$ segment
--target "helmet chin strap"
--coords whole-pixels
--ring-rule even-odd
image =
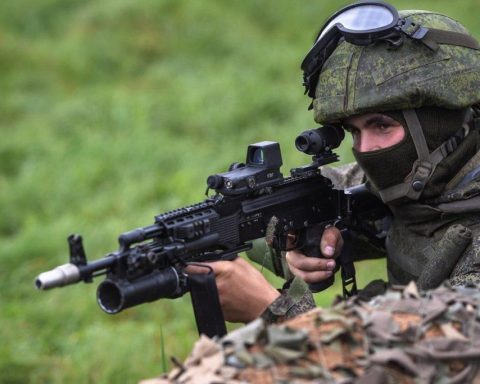
[[[444,142],[430,154],[423,130],[415,109],[406,109],[402,111],[408,129],[414,143],[418,158],[414,163],[410,174],[405,178],[404,182],[378,191],[384,203],[387,203],[405,197],[412,200],[418,200],[420,197],[437,166],[442,160],[456,149],[458,145],[468,133],[469,129],[469,125],[464,123],[460,133],[455,134]],[[471,120],[471,113],[467,113],[466,120]]]

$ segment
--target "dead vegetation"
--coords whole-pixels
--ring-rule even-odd
[[[394,288],[366,303],[354,298],[326,309],[318,308],[281,324],[266,326],[260,318],[217,341],[202,337],[195,346],[189,358],[183,363],[176,362],[177,367],[164,377],[143,381],[142,384],[193,383],[197,384],[208,383],[343,383],[369,384],[396,383],[406,384],[431,383],[480,383],[480,292],[475,288],[451,288],[445,286],[420,294],[413,282],[410,286]]]

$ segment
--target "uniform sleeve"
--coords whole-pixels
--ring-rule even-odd
[[[327,165],[321,167],[321,172],[323,176],[331,180],[333,185],[335,189],[343,189],[348,188],[362,184],[365,180],[365,175],[363,171],[357,163],[350,163],[342,165],[335,167],[331,167]]]
[[[249,259],[274,273],[275,275],[285,279],[286,280],[290,280],[293,276],[288,267],[284,252],[280,252],[269,246],[263,237],[262,239],[257,239],[252,242],[252,249],[246,252]]]
[[[246,253],[251,261],[261,265],[287,281],[288,288],[280,289],[281,295],[274,301],[269,306],[260,317],[268,324],[280,322],[308,311],[316,307],[312,292],[309,290],[308,286],[301,278],[293,276],[288,267],[285,257],[285,252],[278,252],[267,244],[264,238],[253,241],[253,248]]]
[[[472,233],[472,241],[470,246],[465,251],[459,260],[452,272],[449,279],[449,283],[453,286],[467,285],[468,286],[473,285],[480,286],[480,225],[478,224],[471,227]]]
[[[306,312],[316,307],[316,305],[312,293],[309,289],[307,284],[299,277],[295,277],[288,288],[280,290],[281,294],[274,302],[273,301],[260,317],[268,324],[277,323],[289,319]]]

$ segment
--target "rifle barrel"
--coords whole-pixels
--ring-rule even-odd
[[[37,276],[35,280],[35,284],[36,288],[41,290],[45,290],[57,287],[61,287],[79,282],[81,278],[80,269],[76,265],[69,263],[58,266],[51,270],[41,273]]]

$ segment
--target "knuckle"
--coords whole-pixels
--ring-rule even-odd
[[[321,258],[309,258],[311,259],[307,260],[306,259],[305,268],[310,270],[313,271],[317,271],[325,269],[326,265],[326,263],[325,259]]]
[[[315,266],[318,271],[318,269],[322,270],[326,268],[326,265],[328,261],[324,258],[316,258],[315,261]]]
[[[316,260],[305,257],[305,259],[301,260],[301,263],[299,263],[299,267],[304,270],[312,270],[312,268],[315,269],[316,261]]]
[[[287,262],[291,263],[290,262],[294,259],[293,251],[287,251],[286,253],[286,257],[285,255]]]
[[[320,282],[327,279],[329,276],[327,272],[315,272],[308,275],[308,280],[304,280],[308,283],[315,283]]]
[[[295,275],[303,279],[303,281],[304,279],[305,281],[308,276],[308,274],[303,271],[299,269],[296,269],[295,272],[292,271]]]
[[[297,253],[299,252],[291,251],[287,254],[286,259],[290,266],[291,265],[301,269],[303,262],[302,256]]]

